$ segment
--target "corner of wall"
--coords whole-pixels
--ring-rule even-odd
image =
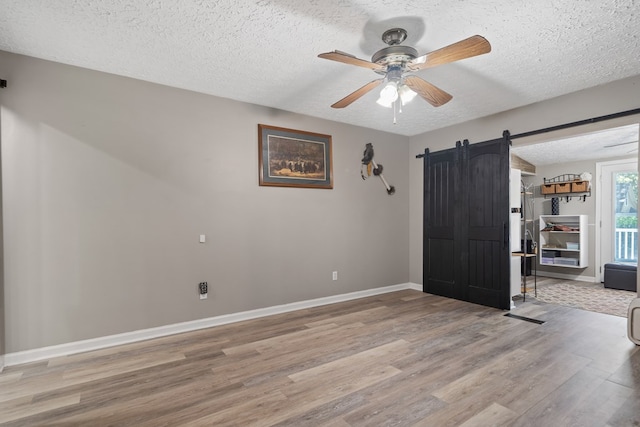
[[[640,345],[640,298],[635,298],[631,303],[629,307],[628,316],[628,337],[631,341],[637,345]]]
[[[5,338],[5,317],[4,294],[4,255],[3,250],[4,246],[3,235],[3,213],[2,172],[2,111],[0,107],[0,372],[2,372],[4,365],[4,356],[6,351]]]

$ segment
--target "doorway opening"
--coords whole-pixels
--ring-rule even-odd
[[[637,197],[638,147],[638,136],[640,132],[640,119],[637,114],[625,117],[527,137],[514,141],[512,153],[536,166],[535,175],[522,178],[538,187],[547,178],[566,173],[591,174],[591,197],[560,197],[560,215],[588,215],[589,240],[588,244],[589,262],[588,267],[582,270],[559,267],[538,268],[538,290],[542,286],[556,287],[555,293],[559,293],[560,283],[565,288],[575,287],[581,294],[576,294],[576,300],[583,298],[586,287],[604,288],[601,291],[612,291],[603,287],[605,263],[616,263],[637,265],[638,255]],[[546,198],[536,189],[536,215],[552,215],[550,198]],[[636,297],[634,292],[616,291],[629,294],[630,298]]]

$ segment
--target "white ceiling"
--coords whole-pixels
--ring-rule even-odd
[[[638,157],[639,124],[632,124],[591,132],[578,134],[568,137],[549,140],[530,144],[518,145],[514,143],[511,152],[536,166],[540,166],[571,162],[591,160],[600,160],[618,157]]]
[[[636,0],[359,0],[101,0],[1,0],[0,5],[0,50],[8,51],[313,116],[409,136],[522,106],[579,90],[640,74],[640,3]],[[418,98],[406,107],[394,126],[391,110],[376,105],[377,89],[342,110],[332,109],[330,105],[378,76],[373,71],[318,58],[317,54],[337,49],[367,60],[382,47],[381,34],[391,27],[403,27],[410,33],[406,42],[423,54],[479,33],[493,45],[490,53],[418,72],[419,76],[452,94],[454,100],[437,109]]]

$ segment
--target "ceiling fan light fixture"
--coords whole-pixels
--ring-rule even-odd
[[[409,88],[409,87],[403,84],[400,88],[398,92],[399,92],[399,96],[403,105],[405,105],[412,101],[417,95],[417,93]]]
[[[397,100],[399,95],[397,82],[393,81],[388,81],[385,85],[380,92],[380,96],[377,103],[386,107],[391,107],[392,104]]]
[[[390,109],[395,101],[400,100],[402,107],[410,102],[417,96],[416,92],[412,90],[406,85],[402,84],[398,86],[396,82],[390,82],[380,91],[380,96],[377,102],[380,105]]]
[[[381,97],[375,102],[379,105],[386,108],[392,108],[393,104],[393,101],[387,101],[383,99]]]

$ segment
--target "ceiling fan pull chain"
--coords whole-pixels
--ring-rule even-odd
[[[397,124],[396,115],[397,106],[396,108],[397,103],[397,100],[393,102],[393,123],[394,125]]]

